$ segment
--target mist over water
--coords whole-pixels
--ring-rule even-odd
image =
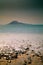
[[[0,33],[31,33],[32,35],[32,33],[36,34],[34,33],[39,34],[39,33],[43,34],[43,25],[39,25],[33,24],[34,25],[30,24],[17,23],[15,24],[16,23],[12,24],[4,25],[0,26]]]

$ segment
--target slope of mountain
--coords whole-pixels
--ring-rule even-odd
[[[17,21],[13,21],[8,24],[23,24]]]

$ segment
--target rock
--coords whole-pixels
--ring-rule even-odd
[[[35,52],[36,51],[32,50],[31,51],[30,57],[34,57],[35,56]]]
[[[0,55],[0,60],[1,58],[1,53]]]
[[[43,56],[40,56],[41,60],[42,63],[43,61]]]
[[[11,56],[11,59],[17,59],[18,55],[16,54],[15,54]]]
[[[6,61],[9,63],[11,63],[11,60]]]
[[[39,57],[42,55],[40,54],[42,53],[38,52],[34,54]]]
[[[26,58],[28,59],[28,64],[31,64],[32,62],[32,61],[31,57]]]
[[[29,50],[28,46],[25,50]]]
[[[25,60],[24,59],[24,64],[22,65],[27,65],[27,61]]]
[[[34,53],[30,55],[30,57],[34,57],[36,55]]]
[[[31,53],[31,51],[27,51],[26,54],[26,55],[30,55]]]
[[[35,53],[36,56],[39,57],[39,54]]]

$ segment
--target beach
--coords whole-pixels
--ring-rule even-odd
[[[8,53],[8,57],[10,52],[11,57],[13,56],[11,55],[12,53],[15,54],[15,52],[18,53],[17,58],[14,57],[13,61],[12,59],[7,60],[2,58],[0,60],[0,65],[3,65],[4,62],[4,65],[30,65],[28,64],[33,65],[43,65],[42,61],[43,63],[42,59],[43,61],[43,59],[40,58],[43,57],[43,34],[32,34],[20,33],[16,34],[18,33],[0,33],[0,54],[2,54],[3,53],[5,57],[5,53],[7,55]],[[9,63],[9,60],[11,60],[11,63]],[[29,61],[28,59],[29,57]]]
[[[3,48],[4,46],[8,46],[13,48],[17,50],[21,50],[21,48],[19,47],[23,46],[24,48],[28,46],[29,46],[29,47],[31,51],[32,50],[35,50],[35,52],[41,51],[39,52],[43,51],[43,34],[24,34],[26,33],[22,34],[18,34],[14,33],[16,34],[12,33],[0,33],[0,47]],[[30,46],[28,45],[32,45]]]

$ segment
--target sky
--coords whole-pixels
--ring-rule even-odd
[[[7,24],[8,23],[16,20],[17,21],[31,24],[43,24],[43,4],[42,0],[0,0],[0,24]]]

